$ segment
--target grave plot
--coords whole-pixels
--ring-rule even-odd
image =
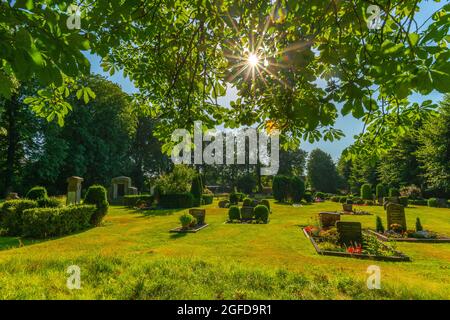
[[[269,221],[270,210],[267,205],[263,204],[259,204],[254,207],[250,206],[244,206],[240,208],[237,206],[230,206],[228,213],[228,220],[224,223],[230,224],[234,224],[238,223],[245,224],[267,224]]]
[[[209,225],[205,222],[206,210],[204,209],[190,209],[188,213],[183,214],[180,218],[181,226],[170,230],[171,233],[195,233],[203,229]]]
[[[353,204],[349,204],[347,203],[342,205],[343,206],[343,210],[339,213],[342,215],[372,215],[372,214],[364,210],[360,210],[356,209],[353,208]]]
[[[373,235],[363,232],[360,222],[343,222],[336,219],[335,226],[322,227],[332,220],[329,215],[319,214],[320,227],[310,226],[303,228],[303,233],[311,242],[318,254],[342,257],[388,261],[410,261],[409,257],[397,251],[391,246],[380,241]]]
[[[450,243],[450,237],[428,230],[424,229],[419,218],[416,219],[416,224],[414,229],[408,229],[406,223],[405,208],[399,204],[390,203],[386,206],[387,222],[387,231],[379,221],[377,224],[377,230],[368,230],[369,233],[375,236],[380,240],[385,241],[407,242],[426,243]]]

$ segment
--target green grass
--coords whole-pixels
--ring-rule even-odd
[[[150,211],[143,213],[120,207],[112,207],[102,227],[96,228],[71,236],[34,244],[26,243],[24,247],[0,251],[0,299],[254,299],[450,299],[450,244],[430,244],[398,243],[397,249],[409,255],[413,261],[401,263],[370,261],[317,255],[310,243],[300,231],[299,225],[308,224],[318,212],[339,210],[342,205],[330,202],[296,208],[271,202],[272,212],[269,225],[223,224],[227,217],[227,209],[219,209],[216,202],[207,207],[207,222],[211,225],[195,234],[170,234],[169,230],[179,225],[178,218],[185,210]],[[450,210],[424,207],[406,208],[408,226],[413,229],[416,217],[420,217],[424,228],[450,235]],[[382,207],[365,207],[373,216],[343,216],[344,221],[361,221],[364,227],[375,227],[375,215],[380,215],[386,225],[385,214]],[[81,266],[82,290],[68,290],[66,286],[66,268],[74,264]],[[366,284],[368,266],[374,264],[381,268],[381,290],[368,290]],[[0,238],[0,248],[9,241],[13,244],[18,239]]]

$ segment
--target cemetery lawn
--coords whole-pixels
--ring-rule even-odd
[[[0,299],[450,299],[450,244],[397,243],[397,249],[411,257],[412,262],[384,262],[317,255],[309,240],[302,234],[299,225],[307,225],[318,212],[341,210],[341,204],[330,202],[300,207],[271,203],[273,213],[267,225],[222,224],[227,218],[227,209],[218,209],[216,201],[207,207],[206,220],[209,226],[195,234],[170,234],[169,230],[179,225],[178,218],[184,210],[138,212],[122,207],[112,206],[103,226],[70,236],[43,242],[23,241],[25,247],[9,249],[19,240],[12,238],[0,238]],[[424,207],[406,208],[408,229],[413,229],[416,217],[420,217],[424,228],[450,235],[450,210]],[[361,221],[364,228],[375,228],[375,216],[380,214],[386,226],[385,214],[382,207],[361,207],[375,215],[369,216],[343,216],[342,221]],[[78,265],[81,269],[81,290],[70,290],[66,288],[67,268],[71,265]],[[366,284],[368,265],[378,265],[381,269],[381,290],[368,290]]]

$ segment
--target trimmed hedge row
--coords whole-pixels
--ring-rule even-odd
[[[255,218],[256,220],[261,221],[265,223],[267,223],[269,216],[269,212],[270,214],[268,207],[265,205],[258,205],[251,211],[246,210],[246,211],[241,210],[238,206],[234,205],[230,207],[228,213],[229,219],[230,221],[241,220],[247,220]]]
[[[204,205],[208,205],[213,203],[214,196],[211,194],[203,194],[202,197],[203,201],[202,199]]]
[[[37,201],[31,200],[11,200],[4,203],[1,210],[0,219],[0,224],[2,228],[6,229],[9,236],[21,236],[23,232],[23,212],[28,209],[39,208]]]
[[[162,208],[169,209],[187,208],[191,208],[193,207],[194,199],[193,195],[189,192],[185,192],[187,193],[168,194],[164,195],[164,194],[159,196],[159,204]]]
[[[127,195],[123,197],[123,202],[124,206],[131,207],[135,207],[137,206],[139,202],[144,201],[148,203],[149,205],[153,204],[154,198],[152,195],[144,194],[140,195]]]
[[[86,229],[91,226],[90,221],[97,211],[97,207],[93,205],[78,205],[59,208],[37,208],[25,210],[22,214],[22,235],[26,237],[39,238],[43,238],[66,235],[69,234]]]
[[[91,217],[90,224],[95,226],[99,225],[104,217],[108,213],[109,204],[107,200],[107,191],[103,186],[99,185],[90,186],[85,196],[84,203],[90,205],[95,205],[97,209]]]

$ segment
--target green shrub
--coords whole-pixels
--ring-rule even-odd
[[[202,204],[202,200],[203,188],[201,179],[200,175],[197,174],[192,180],[191,189],[190,191],[194,198],[193,206],[197,207],[201,205]]]
[[[270,208],[270,204],[269,200],[265,199],[264,199],[262,200],[261,200],[260,204],[266,206],[268,208],[269,212],[271,212]]]
[[[370,184],[363,184],[361,187],[360,193],[363,200],[371,200],[372,198],[372,188]]]
[[[374,201],[372,200],[367,200],[366,199],[365,204],[369,206],[373,206],[374,205]]]
[[[186,229],[191,226],[194,221],[194,217],[190,214],[189,213],[185,213],[181,215],[179,219],[181,224],[184,229]]]
[[[352,199],[354,204],[362,205],[365,204],[365,200],[362,199],[358,197]],[[372,200],[368,200],[366,201],[370,201]]]
[[[192,208],[194,205],[194,198],[192,194],[188,192],[186,193],[170,194],[160,195],[159,202],[160,207],[167,209],[189,208]]]
[[[26,210],[38,207],[38,202],[31,200],[11,200],[5,202],[2,207],[0,218],[0,224],[1,228],[6,229],[8,235],[13,236],[18,236],[22,235],[23,217],[23,212]]]
[[[427,206],[428,204],[428,203],[426,199],[409,199],[408,202],[409,204],[414,205],[418,205]]]
[[[238,178],[236,183],[237,189],[247,194],[248,194],[252,193],[257,184],[257,181],[254,174],[250,173],[248,173],[243,175]]]
[[[404,196],[400,196],[399,199],[399,203],[405,207],[409,206],[408,205],[408,197]]]
[[[415,228],[416,232],[423,231],[423,228],[419,217],[417,217],[416,220]]]
[[[303,197],[306,202],[308,203],[312,203],[314,199],[313,198],[312,192],[311,191],[307,191],[305,192]]]
[[[269,215],[269,209],[264,205],[259,205],[255,207],[254,211],[254,215],[257,220],[262,222],[267,223]]]
[[[389,191],[389,197],[396,197],[400,196],[400,193],[398,189],[396,188],[390,188]]]
[[[245,198],[243,201],[243,206],[247,207],[254,206],[252,205],[253,203],[253,199],[249,198]]]
[[[238,194],[234,193],[231,193],[229,198],[230,204],[235,205],[237,205],[239,201],[239,197]]]
[[[383,225],[382,219],[378,216],[376,218],[376,231],[380,233],[384,233],[385,229]]]
[[[333,196],[329,199],[333,202],[339,202],[340,198],[339,196]]]
[[[347,202],[347,197],[346,196],[342,196],[340,197],[339,198],[339,202],[343,204]]]
[[[305,193],[305,184],[303,180],[300,178],[295,176],[291,178],[290,194],[294,203],[300,203]]]
[[[45,198],[41,198],[37,199],[38,206],[41,208],[57,208],[62,206],[61,202],[56,198],[52,197],[49,197]]]
[[[430,207],[438,207],[438,202],[437,198],[430,198],[429,200],[428,198],[427,205]]]
[[[236,220],[240,220],[240,210],[238,206],[230,206],[228,213],[229,219],[231,221]]]
[[[228,200],[220,200],[218,204],[219,208],[229,208],[230,204],[230,201]]]
[[[376,198],[378,199],[383,198],[388,196],[387,187],[386,185],[379,183],[381,184],[377,184],[376,189]]]
[[[346,198],[346,199],[345,203],[348,204],[354,204],[353,198],[348,198],[350,197]]]
[[[90,221],[97,211],[97,207],[92,205],[77,205],[58,208],[37,208],[25,210],[23,213],[23,224],[22,228],[24,237],[41,238],[45,238],[57,236],[62,236],[86,229],[91,225]]]
[[[291,182],[289,177],[282,175],[277,175],[273,177],[272,186],[273,195],[276,200],[280,202],[285,202],[288,200],[290,185],[291,187]]]
[[[211,194],[204,194],[202,195],[203,203],[203,204],[208,205],[213,203],[214,196]]]
[[[318,198],[323,199],[327,198],[326,194],[322,192],[316,192],[315,194],[315,198]]]
[[[107,198],[107,191],[103,186],[99,185],[93,185],[88,188],[84,200],[84,204],[95,205],[97,208],[96,212],[92,215],[90,223],[94,226],[98,226],[101,222],[108,211],[109,205]]]
[[[48,196],[46,188],[41,186],[35,186],[28,191],[26,195],[26,198],[31,200],[35,200],[47,198]]]
[[[147,194],[143,194],[141,195],[125,195],[123,198],[123,202],[124,206],[131,207],[136,207],[139,203],[146,202],[148,206],[152,205],[154,201],[154,197],[151,195]]]

